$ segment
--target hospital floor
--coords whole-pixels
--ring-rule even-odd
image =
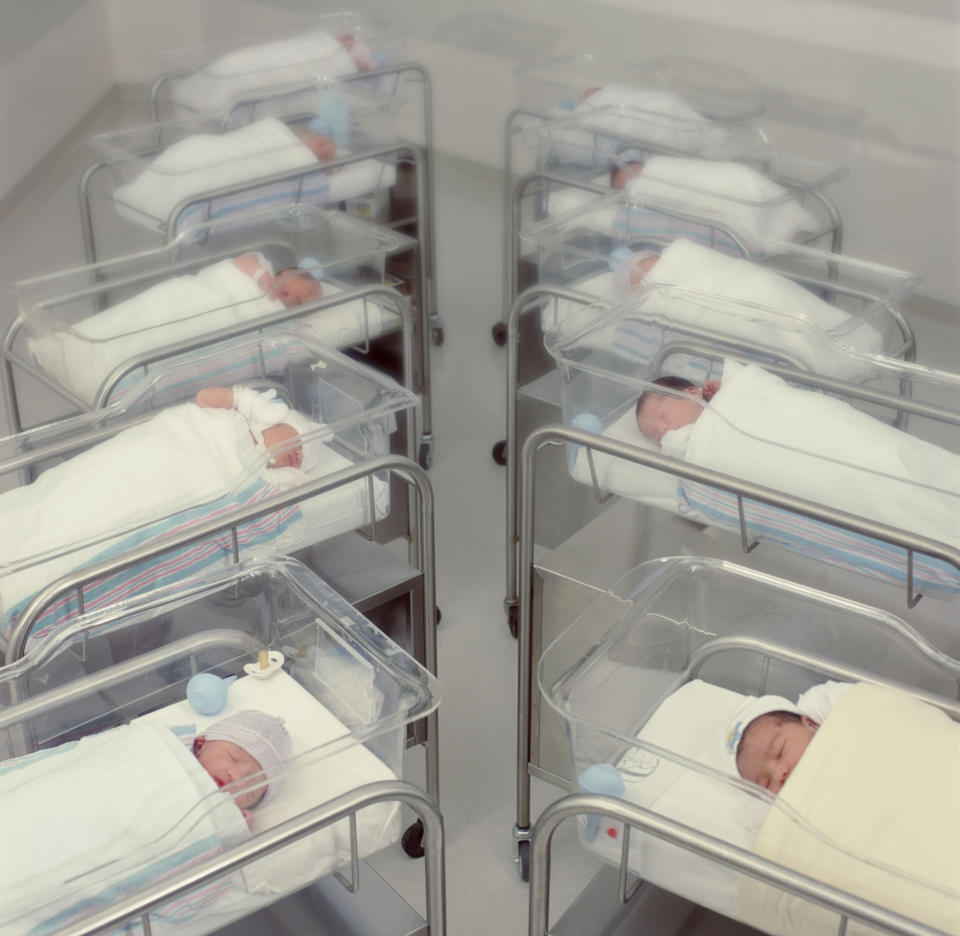
[[[444,615],[439,635],[439,667],[444,696],[440,708],[441,806],[445,821],[448,931],[459,936],[523,934],[527,932],[527,886],[520,881],[513,860],[511,831],[515,820],[516,644],[506,626],[502,606],[504,590],[504,471],[490,457],[491,445],[504,434],[505,352],[491,341],[490,328],[500,311],[500,181],[495,172],[440,159],[436,168],[438,305],[444,320],[446,340],[433,354],[435,457],[429,474],[437,504],[438,601]],[[0,213],[0,276],[4,330],[16,310],[11,288],[14,281],[84,264],[76,193],[79,176],[94,156],[83,140],[91,132],[145,120],[141,106],[125,99],[100,106],[78,132],[42,163]],[[408,859],[397,845],[371,862],[415,909],[424,912],[422,863]],[[596,869],[561,828],[553,895],[558,907],[564,906]],[[540,783],[535,790],[534,816],[557,794]],[[407,755],[412,779],[422,780],[422,754],[416,749]],[[48,404],[41,387],[31,404],[42,412]]]

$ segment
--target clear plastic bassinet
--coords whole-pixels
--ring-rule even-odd
[[[44,481],[45,504],[64,502],[55,530],[41,523],[11,549],[0,567],[0,604],[3,610],[3,630],[6,635],[35,592],[70,571],[187,529],[234,508],[264,502],[292,487],[355,466],[388,453],[399,419],[406,419],[409,433],[418,398],[385,375],[321,345],[298,331],[278,329],[186,355],[169,368],[137,374],[124,398],[111,406],[0,440],[0,466],[30,461],[43,480],[50,465],[58,482]],[[155,575],[176,579],[206,564],[230,564],[235,549],[287,551],[373,524],[390,514],[390,480],[383,471],[342,485],[243,525],[237,544],[228,531],[212,538],[207,546],[149,565]],[[222,446],[227,430],[220,422],[205,438],[199,407],[174,407],[170,404],[192,401],[199,390],[222,383],[274,391],[288,407],[299,436],[259,451],[252,442],[235,452]],[[142,569],[100,582],[84,601],[89,609],[116,599],[119,588],[130,595],[141,589]],[[30,633],[39,640],[77,613],[77,600],[71,596],[50,607]],[[78,477],[114,493],[111,504],[81,520],[100,500],[91,500],[89,509],[70,495]],[[177,444],[193,446],[182,470],[158,474],[156,487],[145,479],[158,470],[144,453],[155,451],[160,464],[176,465]],[[14,512],[31,509],[34,484],[4,493]],[[301,454],[302,470],[269,467],[295,446]],[[123,470],[122,482],[111,487],[112,472],[131,462],[142,468]],[[93,475],[75,473],[80,458]]]
[[[265,558],[243,563],[226,572],[198,576],[84,617],[38,652],[0,670],[0,696],[3,700],[0,760],[73,743],[79,738],[132,722],[170,728],[188,740],[219,719],[251,708],[284,718],[293,751],[276,772],[279,783],[269,802],[252,812],[254,835],[357,787],[402,777],[407,725],[435,710],[441,694],[435,678],[304,566],[291,559]],[[206,932],[346,864],[354,848],[361,858],[397,840],[400,832],[399,806],[388,801],[357,813],[355,839],[347,819],[281,849],[206,888],[153,911],[154,926],[182,922],[196,932]],[[160,860],[165,854],[197,859],[197,831],[209,811],[226,808],[223,792],[205,792],[185,816],[172,815],[162,841],[88,870],[77,861],[68,880],[39,880],[28,890],[46,888],[0,910],[5,932],[14,932],[82,906],[85,914],[118,901],[129,891],[178,870],[182,863]],[[186,701],[187,684],[197,673],[240,678],[226,689],[226,709],[202,716]],[[232,842],[222,839],[218,849],[227,854]]]
[[[274,89],[270,98],[238,111],[213,112],[95,135],[90,140],[111,169],[113,188],[108,196],[122,217],[172,236],[184,227],[240,211],[293,202],[331,203],[393,186],[397,174],[393,158],[352,161],[331,170],[322,168],[331,161],[375,151],[397,141],[396,112],[401,103],[397,98],[347,83],[319,81],[305,89],[303,82]],[[322,159],[298,138],[305,132],[323,134],[332,140],[336,154]]]
[[[404,59],[407,30],[400,25],[373,18],[354,10],[308,15],[288,13],[268,29],[237,39],[210,42],[163,52],[160,56],[169,64],[169,97],[175,109],[185,114],[220,109],[281,85],[311,80],[336,78],[398,63]],[[385,93],[394,93],[397,85],[396,75],[374,80],[373,89]]]
[[[960,663],[936,650],[900,619],[889,613],[718,560],[685,557],[654,560],[629,571],[613,588],[599,596],[541,656],[537,676],[541,692],[567,723],[571,777],[588,790],[619,796],[749,851],[770,809],[782,811],[790,823],[803,823],[767,792],[738,778],[731,761],[718,760],[711,743],[715,735],[719,751],[727,717],[748,696],[775,694],[791,700],[825,680],[878,682],[902,687],[960,720],[957,692]],[[744,884],[734,870],[635,831],[629,839],[628,865],[632,873],[726,915],[758,924],[738,890]],[[611,863],[619,863],[625,834],[621,824],[597,815],[578,819],[582,842],[592,851]],[[850,877],[832,878],[834,860],[839,868],[847,857],[814,829],[812,833],[828,854],[816,876],[837,886]],[[904,883],[901,873],[864,862],[861,867],[886,879],[891,898]],[[947,898],[935,887],[917,883],[923,897],[957,903],[960,894]],[[826,917],[819,932],[833,932],[837,922]]]
[[[397,326],[398,316],[372,299],[359,299],[312,313],[308,309],[344,292],[385,282],[386,257],[411,246],[413,240],[375,224],[312,205],[294,204],[245,213],[187,228],[164,247],[16,283],[15,287],[25,339],[10,348],[15,357],[36,366],[66,390],[90,405],[124,365],[136,370],[136,359],[161,348],[264,319],[276,318],[292,305],[273,296],[277,285],[300,275],[289,268],[306,269],[319,286],[310,286],[316,297],[300,303],[292,313],[324,343],[340,347],[364,343]],[[268,290],[255,284],[251,274],[230,261],[249,256],[260,271],[271,269],[280,277]],[[113,387],[103,402],[113,400]]]

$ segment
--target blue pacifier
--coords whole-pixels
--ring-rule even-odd
[[[195,675],[187,682],[186,695],[188,701],[197,713],[203,715],[216,715],[226,706],[229,685],[238,677],[236,675],[222,678],[210,673],[200,673]]]
[[[609,764],[603,763],[592,765],[582,772],[578,778],[581,790],[585,792],[621,797],[625,794],[625,785],[621,776],[615,767]],[[587,820],[586,840],[591,843],[596,836],[599,828],[599,824],[602,817],[598,815],[588,815]]]

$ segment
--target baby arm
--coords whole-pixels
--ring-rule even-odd
[[[231,409],[234,405],[234,395],[232,387],[224,387],[211,387],[200,390],[196,395],[195,401],[198,406],[208,408]]]
[[[253,279],[266,292],[273,288],[275,280],[269,265],[260,253],[250,252],[241,255],[234,259],[235,266],[242,272]]]

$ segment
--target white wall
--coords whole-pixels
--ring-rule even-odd
[[[0,115],[4,131],[0,136],[0,200],[4,197],[95,103],[114,84],[112,59],[104,0],[44,0],[38,3],[19,0],[0,0]]]

